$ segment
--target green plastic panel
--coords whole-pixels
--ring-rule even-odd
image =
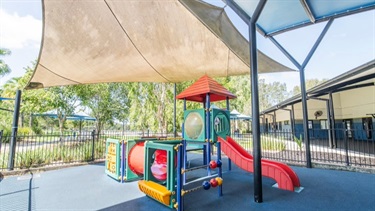
[[[205,142],[206,137],[205,134],[205,128],[206,130],[205,124],[205,110],[203,109],[196,109],[194,110],[186,110],[184,113],[184,139],[188,141]]]
[[[177,155],[175,149],[176,146],[181,143],[181,140],[167,140],[163,141],[147,141],[145,144],[145,150],[144,181],[152,181],[162,185],[166,187],[170,192],[176,192],[176,180],[177,174],[176,170],[177,164]],[[154,162],[154,154],[156,150],[163,150],[167,151],[167,176],[165,181],[161,181],[154,177],[152,173],[151,168]],[[169,207],[173,208],[174,203],[172,202],[176,201],[176,194],[171,195]]]
[[[217,109],[213,109],[212,108],[210,118],[211,116],[211,135],[212,141],[216,143],[218,139],[218,137],[222,137],[223,139],[227,139],[225,138],[230,135],[230,114],[228,110]]]
[[[108,138],[106,142],[106,151],[105,170],[106,174],[107,174],[116,180],[121,180],[121,141],[114,139],[110,139]]]

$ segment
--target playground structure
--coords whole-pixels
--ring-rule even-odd
[[[107,173],[114,178],[123,181],[138,179],[143,176],[143,180],[138,181],[139,189],[151,198],[171,208],[183,211],[184,205],[183,197],[187,194],[201,189],[208,190],[212,187],[218,187],[219,196],[222,196],[222,172],[221,151],[228,155],[229,169],[231,160],[242,169],[249,172],[253,172],[253,157],[230,137],[230,123],[229,100],[237,97],[208,76],[203,76],[191,86],[176,97],[184,100],[184,113],[183,138],[171,140],[146,139],[124,142],[118,141],[112,142],[107,140],[107,153],[120,156],[109,156],[106,163]],[[274,179],[277,183],[278,188],[291,191],[300,191],[300,183],[298,177],[292,169],[284,164],[262,159],[262,175]],[[203,150],[203,164],[199,166],[188,168],[187,163],[188,144],[201,146],[193,150],[199,149]],[[205,176],[189,181],[185,173],[205,168]],[[186,100],[203,103],[203,109],[186,110]],[[226,100],[227,109],[209,108],[212,101]],[[211,160],[211,152],[214,144],[217,148],[216,160]],[[196,186],[197,182],[203,182],[202,184]],[[112,160],[116,157],[116,163]]]

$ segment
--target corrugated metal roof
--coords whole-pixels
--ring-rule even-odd
[[[326,1],[308,0],[292,1],[268,0],[257,22],[258,30],[263,36],[272,36],[306,26],[325,21],[354,14],[375,9],[375,0],[345,0],[340,1],[336,0],[324,0]],[[244,16],[252,17],[259,0],[246,1],[242,0],[222,0],[225,2],[232,8],[241,8],[242,11],[235,11],[238,13],[242,13],[242,18],[249,22],[250,18]]]
[[[370,61],[329,80],[310,89],[306,93],[308,98],[311,97],[317,97],[325,95],[330,92],[334,93],[345,89],[345,88],[354,87],[352,86],[371,85],[372,83],[372,87],[375,83],[375,60]],[[301,102],[301,94],[292,97],[288,99],[261,112],[262,114],[267,113],[275,111],[279,109],[296,103]]]

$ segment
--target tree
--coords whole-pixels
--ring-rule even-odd
[[[60,134],[62,137],[64,129],[64,124],[68,116],[72,115],[76,109],[80,104],[78,97],[75,92],[76,86],[72,85],[74,86],[67,86],[53,87],[49,88],[46,90],[49,94],[50,95],[47,106],[55,110],[57,115],[57,118],[59,122],[59,126]]]
[[[0,77],[2,77],[7,74],[11,72],[11,70],[9,66],[2,60],[0,58]],[[0,49],[0,56],[10,55],[11,53],[11,51],[7,49],[1,48]]]
[[[1,92],[1,96],[12,98],[15,98],[15,94],[17,90],[22,90],[22,100],[20,110],[21,116],[21,120],[23,120],[25,115],[29,115],[29,127],[32,127],[31,122],[33,113],[41,113],[46,111],[52,109],[50,101],[52,101],[51,97],[51,93],[43,89],[31,90],[25,90],[24,88],[27,84],[30,79],[33,72],[35,66],[34,62],[31,67],[29,66],[25,68],[26,71],[24,75],[20,77],[16,77],[9,80],[5,83]],[[6,105],[8,109],[12,110],[14,106],[14,101],[9,101]],[[25,125],[23,121],[20,121],[21,125]]]
[[[290,95],[287,90],[286,85],[285,83],[275,82],[267,84],[264,79],[260,79],[259,82],[259,100],[260,110],[264,110],[285,100],[290,97]]]
[[[308,81],[307,79],[305,83],[306,85],[306,90],[308,90],[328,80],[326,79],[308,79]],[[301,94],[301,91],[300,86],[296,86],[294,87],[292,92],[293,96],[300,94]]]
[[[103,83],[99,84],[83,85],[77,86],[76,93],[82,103],[82,105],[88,107],[91,111],[91,115],[96,118],[96,130],[99,135],[105,123],[111,123],[114,119],[118,119],[125,120],[128,110],[128,104],[127,83]]]

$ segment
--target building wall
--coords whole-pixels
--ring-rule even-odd
[[[353,139],[358,140],[368,140],[367,135],[363,127],[362,119],[371,117],[372,116],[367,114],[375,114],[375,86],[355,89],[332,94],[334,106],[336,138],[339,139],[344,139],[344,120],[352,120]],[[312,121],[313,128],[310,131],[310,137],[318,139],[328,139],[328,130],[322,128],[321,121],[328,120],[326,102],[324,101],[314,99],[310,99],[306,102],[308,103],[308,113],[309,121]],[[282,125],[281,130],[291,130],[290,117],[289,111],[283,110],[278,110],[271,115],[276,114],[276,119],[277,125]],[[298,103],[294,105],[295,127],[295,134],[298,138],[300,134],[303,134],[302,109],[302,103]],[[317,111],[321,111],[324,113],[320,116],[315,118],[314,113]],[[272,116],[266,115],[268,119],[268,123],[272,123]],[[268,129],[270,132],[276,129],[280,129],[280,127],[272,127]],[[375,140],[375,131],[373,128],[372,133],[372,140]],[[261,122],[263,123],[262,132],[265,132],[265,125],[261,118]],[[372,117],[372,124],[375,128],[375,119]],[[319,97],[321,98],[329,99],[328,95],[324,96]],[[291,110],[291,105],[286,108]],[[285,125],[286,121],[290,124]]]

